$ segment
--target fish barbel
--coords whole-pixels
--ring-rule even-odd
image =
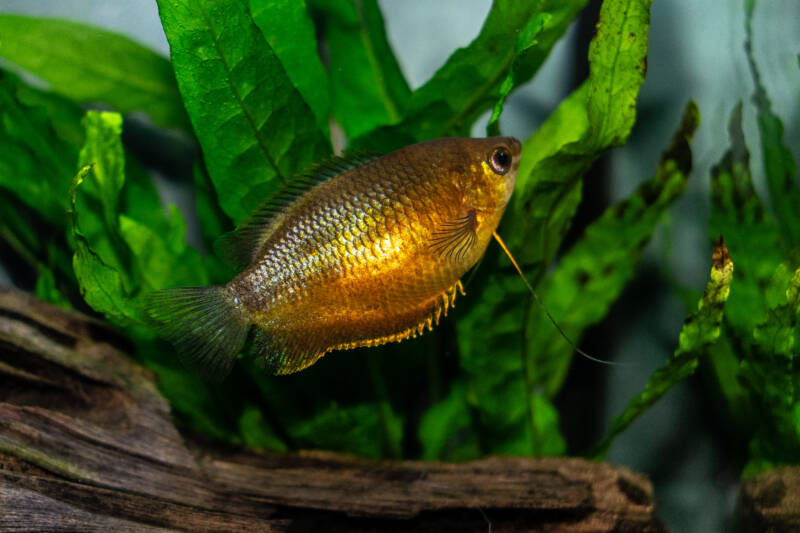
[[[146,296],[147,313],[188,362],[208,376],[225,376],[250,335],[251,352],[274,374],[286,374],[306,368],[329,351],[381,344],[413,337],[436,325],[462,288],[459,278],[479,261],[497,227],[515,185],[521,147],[519,141],[506,136],[481,139],[445,138],[412,145],[380,157],[335,158],[317,168],[315,173],[272,198],[235,231],[222,239],[221,246],[245,268],[226,285],[166,289]]]

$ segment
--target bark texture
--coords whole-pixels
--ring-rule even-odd
[[[0,288],[0,531],[356,531],[482,531],[648,532],[664,530],[653,516],[652,489],[647,479],[626,469],[572,458],[545,459],[497,457],[460,464],[408,461],[374,461],[317,451],[282,454],[220,447],[182,434],[174,426],[168,405],[155,386],[154,375],[124,354],[125,341],[99,320],[45,304],[22,292]]]
[[[739,500],[739,509],[741,528],[742,533],[770,532],[778,533],[800,532],[800,467],[794,466],[775,469],[765,472],[743,481],[740,491]]]

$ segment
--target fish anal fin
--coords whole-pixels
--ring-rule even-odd
[[[290,335],[286,335],[269,329],[256,326],[253,330],[251,346],[251,350],[257,365],[267,372],[273,375],[282,375],[294,373],[304,369],[311,365],[324,355],[327,351],[318,349],[293,341]]]
[[[253,328],[251,349],[256,358],[258,365],[271,374],[288,374],[305,369],[327,353],[334,350],[345,350],[363,347],[370,347],[417,337],[426,331],[432,330],[454,305],[455,299],[458,293],[465,294],[461,282],[457,282],[435,297],[417,307],[400,314],[390,323],[377,318],[373,319],[365,314],[359,324],[318,324],[293,330],[273,329],[257,326]]]
[[[470,211],[465,216],[446,221],[440,224],[438,228],[433,232],[430,246],[432,250],[444,258],[456,262],[461,261],[470,251],[477,240],[477,232],[478,216],[476,211]]]
[[[417,314],[410,313],[406,320],[398,322],[397,330],[393,332],[360,339],[355,341],[344,342],[334,345],[331,349],[341,350],[382,345],[391,342],[397,342],[416,337],[427,331],[431,331],[440,321],[442,316],[447,316],[448,310],[454,306],[457,294],[465,294],[463,286],[459,280],[453,285],[438,295],[430,302],[419,308]]]
[[[380,157],[381,154],[364,152],[330,157],[313,166],[308,174],[296,176],[279,188],[271,195],[235,230],[220,236],[214,244],[215,253],[237,269],[243,269],[255,260],[272,232],[279,224],[279,215],[299,197],[318,184]]]

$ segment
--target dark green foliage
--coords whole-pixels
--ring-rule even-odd
[[[318,126],[312,111],[292,82],[281,62],[255,23],[246,5],[241,2],[210,0],[194,1],[159,1],[159,11],[170,46],[172,59],[182,97],[202,148],[209,175],[216,189],[222,210],[238,224],[273,190],[329,153],[329,144]]]
[[[0,15],[0,33],[3,39],[1,56],[49,83],[55,92],[80,103],[105,102],[121,112],[143,111],[147,113],[159,126],[190,131],[190,126],[175,83],[175,77],[169,61],[143,46],[121,35],[66,20],[35,18],[13,15]]]
[[[698,309],[687,318],[680,333],[678,346],[670,359],[650,377],[643,391],[631,400],[624,412],[613,420],[608,437],[598,445],[595,453],[602,456],[607,450],[613,438],[624,430],[638,416],[662,397],[675,385],[695,372],[699,363],[699,359],[719,337],[723,313],[731,288],[734,268],[721,237],[714,250],[712,267],[708,284],[698,304]]]
[[[269,449],[325,448],[376,457],[419,455],[427,459],[465,460],[491,453],[553,455],[567,451],[554,398],[563,387],[574,349],[551,324],[498,248],[492,245],[456,308],[435,332],[400,344],[331,354],[300,374],[271,377],[243,358],[224,383],[207,383],[180,365],[171,347],[157,339],[142,310],[142,296],[156,289],[224,283],[235,273],[212,253],[203,254],[187,244],[184,216],[174,205],[163,209],[155,185],[121,139],[128,112],[146,112],[157,126],[183,130],[202,154],[181,176],[192,177],[202,238],[207,250],[283,184],[332,152],[328,123],[333,119],[354,149],[387,150],[439,136],[467,135],[480,114],[493,110],[487,131],[500,135],[500,116],[507,96],[535,75],[586,0],[495,0],[476,40],[454,53],[426,84],[411,92],[387,39],[382,15],[376,0],[159,0],[160,17],[171,48],[171,62],[118,35],[63,21],[0,15],[1,57],[49,82],[51,92],[31,88],[8,71],[0,79],[0,240],[37,275],[36,294],[64,305],[87,305],[126,332],[133,342],[136,357],[159,375],[161,388],[183,423],[212,438]],[[601,321],[634,276],[643,251],[664,214],[684,192],[693,161],[689,143],[699,123],[699,111],[691,102],[654,172],[632,195],[607,209],[567,251],[561,245],[581,200],[583,176],[605,152],[627,141],[636,119],[636,99],[645,77],[650,0],[604,0],[589,55],[590,77],[525,141],[516,189],[500,231],[565,334],[577,344],[588,327]],[[798,193],[792,156],[750,53],[761,144],[774,220],[753,187],[738,107],[731,118],[731,148],[711,174],[711,238],[723,234],[737,271],[718,257],[704,296],[676,339],[674,353],[616,420],[597,451],[604,452],[618,433],[676,384],[707,362],[751,446],[749,473],[771,465],[800,461],[798,377],[795,342],[800,302]],[[78,105],[100,102],[114,111],[83,111]],[[740,414],[764,413],[756,420]],[[747,3],[748,22],[755,4]]]

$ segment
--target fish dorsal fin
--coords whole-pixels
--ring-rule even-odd
[[[279,188],[271,195],[235,230],[219,237],[215,243],[214,248],[218,255],[226,260],[236,269],[243,269],[254,261],[275,227],[280,215],[286,207],[316,185],[378,158],[383,154],[371,152],[354,152],[339,156],[332,156],[314,165],[308,173],[296,176],[288,183]]]

